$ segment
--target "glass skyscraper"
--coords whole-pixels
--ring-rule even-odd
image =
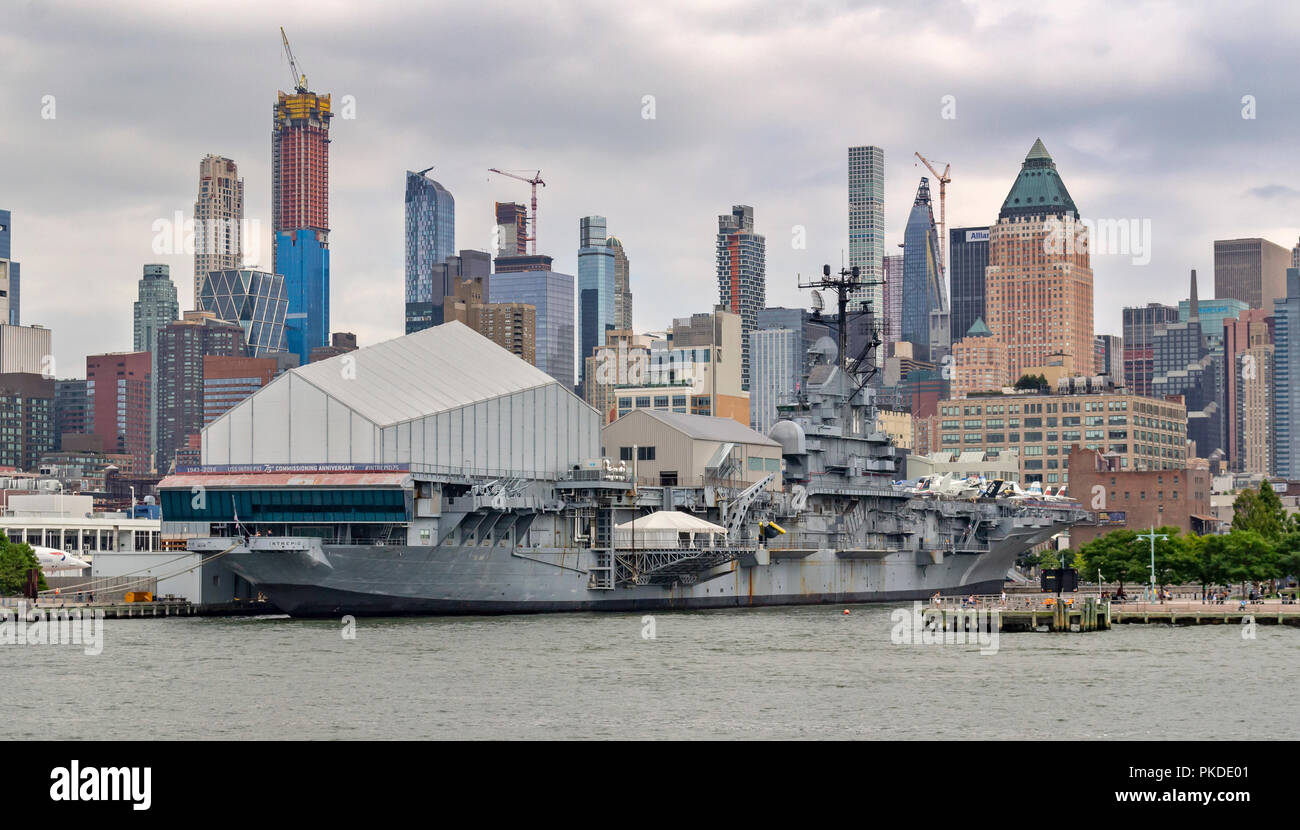
[[[281,275],[246,269],[216,271],[210,272],[203,281],[200,297],[200,310],[214,313],[219,319],[238,324],[243,328],[248,355],[252,357],[264,357],[285,351],[286,345],[285,325],[288,302],[285,295],[285,278]]]
[[[950,260],[949,265],[951,284],[951,339],[954,344],[963,338],[977,319],[983,319],[985,312],[985,270],[988,264],[988,227],[954,228],[950,230],[949,249]]]
[[[293,231],[282,231],[277,236],[277,258],[288,304],[285,322],[285,337],[288,350],[298,355],[301,366],[310,363],[310,349],[328,345],[330,328],[329,277],[329,249],[323,233],[306,228]]]
[[[536,365],[570,389],[574,389],[575,332],[574,277],[550,270],[551,257],[533,255],[516,257],[498,257],[496,261],[497,270],[491,277],[489,285],[489,303],[525,303],[533,306],[536,313],[535,323]]]
[[[754,232],[753,208],[746,205],[734,205],[731,214],[719,216],[716,243],[716,264],[720,303],[724,309],[741,316],[742,360],[742,382],[744,390],[749,388],[749,344],[748,333],[756,327],[758,311],[765,307],[765,237]]]
[[[455,254],[455,206],[453,197],[441,184],[420,173],[407,171],[405,203],[405,297],[408,334],[428,326],[422,325],[412,329],[413,310],[421,320],[428,316],[427,309],[432,306],[431,326],[443,323],[442,307],[444,286],[434,284],[434,269]]]
[[[946,292],[939,263],[938,235],[933,215],[929,189],[928,178],[922,176],[905,231],[904,245],[903,306],[901,340],[910,342],[919,347],[924,358],[929,360],[930,332],[930,312],[947,310]]]
[[[605,344],[605,331],[615,328],[616,274],[617,265],[614,248],[607,246],[608,237],[605,218],[601,216],[588,216],[580,219],[580,246],[578,254],[579,371],[585,364],[585,358],[592,356],[595,348]]]
[[[1286,296],[1273,302],[1275,322],[1273,374],[1274,440],[1274,474],[1290,480],[1300,479],[1300,269],[1288,268],[1286,274]]]

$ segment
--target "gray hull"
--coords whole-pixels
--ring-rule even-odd
[[[258,587],[278,608],[294,616],[441,614],[501,614],[579,611],[645,611],[813,604],[911,601],[928,597],[935,593],[997,593],[1016,557],[1053,531],[1039,528],[1008,536],[986,553],[948,555],[938,562],[919,563],[913,552],[899,552],[872,559],[850,558],[825,549],[797,558],[775,558],[764,564],[733,561],[702,575],[694,585],[623,585],[610,589],[592,588],[591,570],[597,559],[592,551],[529,549],[526,553],[508,546],[322,546],[308,539],[300,549],[290,549],[293,540],[278,539],[273,550],[255,540],[225,557],[232,570]]]

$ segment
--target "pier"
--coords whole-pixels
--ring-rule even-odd
[[[1110,629],[1112,622],[1110,611],[1111,603],[1092,596],[1019,596],[1008,596],[1005,602],[1000,596],[942,597],[921,610],[928,618],[933,614],[943,630],[978,630],[982,625],[987,631],[995,623],[999,632],[1086,632]]]
[[[1273,600],[1248,602],[1243,609],[1239,600],[1222,603],[1176,600],[1164,602],[1116,603],[1111,608],[1110,615],[1113,623],[1169,624],[1181,626],[1239,624],[1248,621],[1263,625],[1279,625],[1300,626],[1300,605]]]

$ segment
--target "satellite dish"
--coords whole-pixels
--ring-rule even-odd
[[[818,312],[824,311],[825,307],[824,301],[820,293],[815,290],[811,292],[813,309]]]

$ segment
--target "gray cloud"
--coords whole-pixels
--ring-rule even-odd
[[[527,187],[486,173],[487,167],[541,168],[549,184],[541,193],[540,245],[566,272],[575,270],[578,216],[603,213],[632,260],[637,326],[647,330],[717,302],[713,268],[715,218],[735,203],[750,203],[768,240],[768,302],[801,304],[795,276],[839,261],[846,244],[846,146],[870,142],[886,148],[887,245],[895,249],[922,169],[912,151],[951,165],[949,226],[990,223],[1034,138],[1041,135],[1086,217],[1151,219],[1153,258],[1145,267],[1118,256],[1096,258],[1096,329],[1118,333],[1120,306],[1182,297],[1188,268],[1212,274],[1212,239],[1261,235],[1290,246],[1298,231],[1279,199],[1290,196],[1300,115],[1291,103],[1300,12],[1287,6],[1175,7],[1166,4],[740,3],[395,4],[89,3],[46,0],[0,11],[1,92],[0,206],[15,211],[16,257],[23,262],[25,319],[53,327],[61,375],[81,374],[86,353],[130,348],[134,289],[143,263],[160,260],[150,250],[152,222],[193,208],[198,160],[209,151],[234,158],[245,179],[248,216],[260,219],[269,252],[269,121],[275,93],[290,82],[277,31],[283,23],[315,90],[356,97],[357,119],[334,121],[331,170],[332,326],[373,342],[402,332],[402,172],[436,164],[435,176],[456,195],[458,246],[487,247],[493,200],[525,200]],[[166,256],[184,303],[190,301],[191,258]],[[57,119],[40,119],[41,95],[56,95]],[[957,120],[939,118],[944,95],[957,97]],[[808,249],[790,247],[794,225],[807,228]],[[641,99],[655,95],[657,119],[641,119]],[[1242,96],[1255,96],[1258,118],[1242,119]]]

